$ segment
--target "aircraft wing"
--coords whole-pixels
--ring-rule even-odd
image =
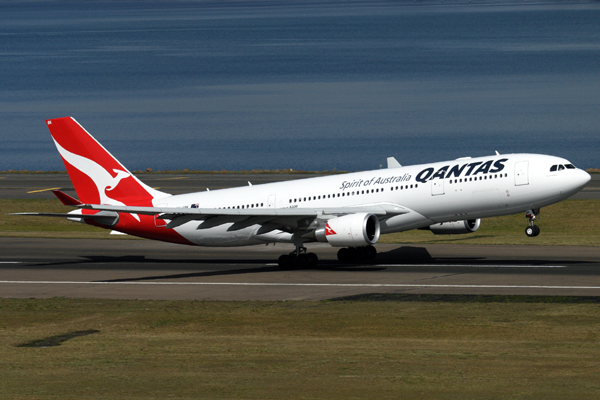
[[[229,222],[238,222],[251,218],[259,218],[261,223],[278,220],[286,220],[285,225],[296,225],[288,223],[292,220],[311,218],[320,218],[327,219],[338,216],[361,213],[373,214],[382,219],[392,216],[409,213],[410,209],[397,204],[389,203],[378,203],[354,207],[320,208],[272,208],[238,209],[192,208],[154,207],[120,206],[85,204],[78,206],[81,208],[109,212],[115,212],[146,215],[158,215],[158,219],[168,220],[167,228],[173,228],[193,220],[204,221],[214,219],[217,225]]]

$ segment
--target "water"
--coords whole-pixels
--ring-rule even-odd
[[[583,168],[598,167],[600,142],[600,4],[592,2],[493,3],[484,0],[477,2],[324,2],[312,5],[301,2],[0,2],[0,169],[64,170],[43,119],[72,115],[130,169],[244,170],[249,169],[359,170],[379,168],[390,155],[407,164],[500,153],[533,152],[563,156]]]

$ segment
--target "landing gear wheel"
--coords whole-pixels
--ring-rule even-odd
[[[540,209],[531,209],[526,212],[526,216],[529,220],[529,225],[526,229],[525,232],[528,237],[535,237],[539,235],[540,233],[540,228],[534,224],[534,222],[537,218],[540,212]]]
[[[290,269],[292,268],[294,263],[293,262],[292,257],[289,255],[281,255],[278,260],[278,264],[281,269]]]
[[[337,256],[338,260],[342,263],[348,263],[352,261],[352,257],[351,256],[348,248],[342,248],[338,251]]]
[[[296,269],[312,268],[317,266],[318,262],[318,256],[314,253],[302,253],[298,255],[294,252],[286,255],[281,255],[278,260],[278,264],[280,268],[288,270],[292,269]]]
[[[534,225],[532,226],[528,226],[525,231],[527,236],[530,237],[535,237],[539,235],[540,233],[540,229],[538,226]]]
[[[375,247],[370,245],[371,246],[356,247],[342,248],[338,251],[337,255],[338,259],[341,263],[356,263],[367,260],[372,260],[377,256],[377,251]]]
[[[308,259],[308,266],[311,267],[316,267],[318,263],[318,256],[314,253],[308,253],[306,255]]]
[[[375,258],[377,254],[377,251],[375,247],[371,245],[365,247],[366,253],[365,259],[370,260],[376,259]]]

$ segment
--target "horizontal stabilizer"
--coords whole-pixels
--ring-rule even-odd
[[[64,204],[62,205],[71,206],[78,206],[83,204],[83,203],[76,199],[66,194],[59,190],[53,190],[52,193]]]
[[[43,217],[51,217],[74,218],[80,219],[103,220],[113,220],[119,216],[115,213],[106,212],[108,213],[100,213],[88,215],[84,214],[60,213],[43,213],[28,212],[24,213],[11,213],[6,215],[34,216]]]

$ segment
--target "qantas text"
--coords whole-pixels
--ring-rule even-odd
[[[416,177],[417,182],[425,183],[429,180],[438,179],[447,179],[452,177],[469,176],[473,176],[479,174],[496,173],[502,171],[505,167],[504,163],[509,159],[504,158],[495,161],[491,160],[485,162],[481,161],[463,164],[459,164],[455,165],[450,168],[450,165],[444,166],[435,171],[432,167],[427,168],[419,172]]]

